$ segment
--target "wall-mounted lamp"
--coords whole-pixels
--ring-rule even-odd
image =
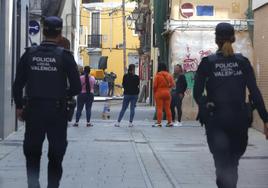
[[[140,11],[136,6],[135,8],[132,12],[126,19],[127,24],[128,28],[134,30],[138,31],[142,31],[144,28],[144,13]]]

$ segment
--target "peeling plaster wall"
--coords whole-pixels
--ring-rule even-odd
[[[193,99],[192,92],[194,81],[195,72],[202,58],[203,57],[216,52],[217,46],[215,43],[215,36],[214,31],[174,31],[170,39],[170,52],[171,72],[173,72],[173,68],[175,64],[180,64],[184,67],[186,79],[187,79],[188,87],[183,103],[183,120],[194,120],[197,112],[197,107]],[[253,63],[253,50],[250,38],[248,32],[243,31],[239,32],[237,30],[236,35],[236,41],[233,45],[234,49],[236,53],[240,53],[249,58]]]

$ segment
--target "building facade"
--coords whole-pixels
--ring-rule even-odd
[[[4,0],[0,0],[0,24],[1,22],[0,31],[0,38],[2,42],[0,44],[0,139],[3,139],[18,128],[18,126],[15,115],[15,106],[14,101],[12,95],[12,84],[14,80],[17,62],[24,51],[24,48],[29,45],[28,28],[29,6],[29,1],[25,0],[12,0],[8,1]]]
[[[17,121],[15,115],[15,106],[12,94],[12,84],[14,80],[16,71],[16,66],[21,56],[25,52],[25,48],[30,46],[35,43],[39,45],[42,40],[42,30],[41,17],[53,15],[62,17],[63,21],[67,19],[75,20],[80,17],[76,15],[76,5],[80,6],[79,4],[80,0],[66,1],[57,1],[47,0],[43,1],[39,0],[9,0],[11,1],[1,0],[0,3],[0,17],[1,21],[0,32],[1,45],[0,52],[0,118],[0,139],[3,139],[18,128],[22,124]],[[79,24],[77,29],[76,21],[72,22],[64,23],[64,33],[71,42],[71,48],[74,52],[79,43],[75,47],[75,41],[78,41],[77,37],[79,32]],[[73,28],[66,30],[68,23]]]
[[[220,0],[216,1],[208,0],[201,1],[197,0],[168,0],[166,4],[167,19],[163,25],[164,30],[161,34],[165,39],[164,49],[166,48],[165,53],[161,53],[167,56],[161,59],[167,59],[167,63],[170,71],[172,73],[174,65],[179,64],[183,67],[187,81],[188,89],[185,96],[184,105],[184,119],[194,120],[197,112],[197,107],[193,100],[192,91],[194,83],[194,79],[195,73],[202,58],[216,51],[217,47],[215,43],[215,26],[220,22],[227,22],[232,24],[236,31],[236,41],[234,44],[235,51],[241,53],[246,56],[252,61],[253,59],[253,51],[252,42],[250,36],[249,27],[253,22],[247,18],[249,5],[249,0]]]
[[[267,52],[268,46],[268,24],[265,18],[267,17],[268,13],[268,1],[266,0],[254,0],[253,2],[254,18],[254,38],[253,42],[254,48],[254,66],[257,82],[262,94],[263,95],[266,106],[267,109],[268,107],[268,83],[267,85],[268,77],[268,56]],[[255,125],[261,130],[263,130],[262,121],[259,117],[256,112],[254,115],[254,125]]]
[[[98,69],[98,63],[101,56],[108,56],[107,68],[105,71],[108,73],[113,72],[117,75],[117,79],[115,80],[115,84],[121,85],[123,76],[125,72],[124,68],[131,63],[136,65],[136,73],[139,74],[139,57],[138,53],[139,45],[139,34],[126,25],[125,29],[126,55],[126,66],[124,63],[123,52],[124,54],[123,26],[122,22],[123,22],[122,0],[105,0],[101,1],[96,1],[93,3],[84,3],[82,6],[80,14],[81,14],[81,19],[80,23],[81,27],[80,34],[80,43],[79,48],[80,54],[80,58],[84,65],[90,65],[94,69]],[[125,2],[125,18],[129,16],[137,4],[134,2]],[[119,94],[121,93],[117,90],[115,94]],[[124,20],[126,23],[126,19]]]
[[[79,23],[80,17],[78,13],[77,15],[77,9],[79,14],[79,12],[81,1],[82,0],[67,0],[69,1],[63,0],[30,0],[30,22],[32,22],[38,24],[39,28],[39,32],[33,32],[36,31],[30,32],[30,39],[31,43],[41,44],[39,43],[43,40],[42,29],[42,18],[46,17],[47,16],[58,16],[62,18],[63,22],[63,26],[62,35],[67,38],[70,42],[70,50],[75,53],[74,54],[75,59],[78,60],[78,56],[79,34],[79,27],[80,27]]]

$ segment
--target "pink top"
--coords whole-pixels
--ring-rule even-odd
[[[83,75],[79,77],[81,78],[80,79],[82,87],[81,93],[86,93],[86,87],[85,76]],[[91,93],[94,93],[94,89],[95,79],[93,76],[89,75],[90,90]]]

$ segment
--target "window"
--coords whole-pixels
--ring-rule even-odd
[[[206,5],[202,6],[204,5],[200,6],[197,6],[196,8],[196,12],[197,16],[213,16],[214,14],[214,6]]]
[[[91,45],[91,47],[98,48],[102,47],[101,46],[102,40],[102,36],[100,34],[100,13],[98,12],[93,12],[91,15],[91,35],[89,35],[89,45]]]
[[[89,54],[90,60],[90,67],[93,69],[98,69],[98,65],[100,57],[101,57],[101,53],[99,52],[92,52]]]
[[[98,12],[93,12],[91,16],[92,17],[91,24],[91,34],[94,35],[100,34],[100,13]]]

